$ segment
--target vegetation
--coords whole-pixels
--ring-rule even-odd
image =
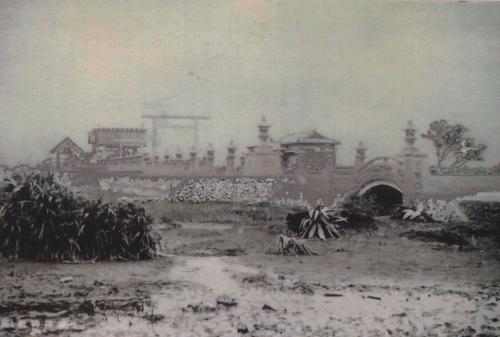
[[[373,223],[374,219],[374,216],[380,215],[387,211],[375,196],[377,195],[359,195],[357,191],[348,193],[339,200],[335,202],[332,208],[340,210],[340,215],[347,218],[349,224]]]
[[[456,200],[448,202],[440,200],[435,201],[431,199],[424,203],[419,201],[413,202],[408,206],[404,205],[396,205],[396,209],[392,216],[393,219],[409,220],[419,222],[442,222],[446,223],[455,222],[467,222],[469,219],[463,210],[464,207]]]
[[[469,220],[459,203],[456,199],[448,202],[448,201],[428,199],[425,208],[426,213],[430,215],[434,221],[447,223],[452,222],[465,222]]]
[[[66,186],[60,183],[54,174],[30,173],[26,175],[14,174],[3,178],[1,189],[3,198],[0,210],[0,254],[10,257],[32,259],[42,261],[124,259],[141,259],[150,258],[155,255],[157,242],[150,233],[151,218],[147,216],[144,209],[131,204],[107,204],[100,201],[91,201],[78,197]]]
[[[339,215],[332,210],[325,207],[318,206],[309,210],[309,216],[302,219],[298,232],[300,237],[305,238],[309,238],[318,237],[322,240],[341,237],[339,233],[335,227],[335,223],[346,222],[347,219]]]
[[[461,124],[451,125],[445,120],[431,122],[428,132],[422,135],[423,138],[428,139],[433,142],[436,151],[437,165],[440,168],[446,167],[445,162],[452,160],[452,162],[447,167],[451,169],[457,169],[461,167],[469,161],[481,161],[485,159],[482,156],[487,147],[485,144],[476,144],[475,139],[467,136],[468,129]]]
[[[459,204],[468,218],[475,221],[484,221],[494,223],[500,223],[500,202],[491,200],[466,200],[460,200]]]
[[[434,220],[430,214],[426,210],[421,202],[420,204],[416,205],[413,204],[409,206],[403,205],[398,205],[394,213],[391,218],[395,219],[408,220],[418,222],[433,222]]]
[[[348,193],[342,196],[337,197],[332,205],[332,209],[336,210],[340,216],[341,216],[347,220],[338,224],[343,229],[366,230],[371,230],[376,229],[376,224],[374,216],[378,215],[384,211],[383,207],[375,202],[377,201],[370,196],[368,197],[364,196],[359,196],[357,192]]]
[[[276,239],[275,244],[278,254],[287,256],[310,255],[319,255],[313,251],[306,247],[304,243],[298,240],[282,235],[278,235]]]

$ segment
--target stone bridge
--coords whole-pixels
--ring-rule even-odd
[[[403,161],[393,157],[379,157],[373,159],[362,165],[356,173],[356,182],[355,186],[360,195],[375,195],[378,200],[383,200],[386,208],[394,204],[399,204],[403,203],[403,196],[410,194],[409,191],[405,191],[405,164]]]
[[[353,183],[352,189],[357,191],[358,195],[364,195],[375,194],[379,199],[383,199],[388,204],[394,204],[416,199],[420,197],[423,191],[424,181],[428,174],[426,159],[426,155],[421,153],[415,146],[416,136],[416,130],[410,121],[405,130],[405,146],[400,153],[394,156],[377,157],[365,162],[365,149],[362,145],[358,146],[352,181]]]

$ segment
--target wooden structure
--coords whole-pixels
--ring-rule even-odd
[[[211,118],[207,116],[171,115],[162,113],[154,115],[148,114],[142,115],[142,119],[151,119],[152,123],[152,154],[154,158],[158,156],[157,150],[159,145],[159,137],[158,130],[159,128],[174,129],[189,129],[193,130],[193,143],[196,149],[200,148],[199,147],[199,126],[198,122],[201,120],[207,120]],[[171,120],[185,120],[193,122],[189,125],[171,124],[168,122]]]
[[[59,143],[55,147],[51,149],[50,154],[55,155],[56,168],[61,168],[62,166],[66,166],[80,159],[85,152],[82,148],[75,143],[70,137],[66,137]]]

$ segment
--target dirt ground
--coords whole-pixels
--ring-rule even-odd
[[[290,257],[274,255],[275,232],[279,230],[287,210],[277,210],[267,207],[238,207],[234,205],[192,205],[188,206],[146,205],[157,218],[154,228],[162,236],[165,256],[151,261],[50,264],[21,261],[0,261],[0,336],[332,336],[500,336],[500,250],[487,238],[474,239],[474,247],[460,247],[439,243],[414,240],[399,236],[403,232],[444,225],[415,224],[381,218],[376,231],[343,231],[341,239],[328,241],[310,240],[305,243],[319,256]]]

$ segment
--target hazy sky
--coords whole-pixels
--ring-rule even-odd
[[[432,120],[444,118],[469,125],[473,136],[490,146],[486,154],[489,165],[500,161],[500,3],[452,2],[372,2],[283,0],[171,1],[46,1],[0,0],[0,162],[11,164],[19,162],[34,163],[47,157],[49,149],[67,135],[87,150],[87,131],[93,127],[134,127],[142,125],[141,114],[159,111],[180,114],[208,114],[213,119],[203,123],[202,142],[212,141],[216,148],[222,149],[232,138],[240,148],[257,142],[256,125],[264,114],[273,126],[271,132],[273,137],[313,128],[344,143],[339,150],[340,164],[352,164],[356,143],[361,139],[368,145],[368,156],[395,154],[402,146],[402,128],[410,118],[423,133]],[[181,144],[186,152],[191,144],[190,134],[169,132],[161,140],[172,149]],[[422,138],[418,143],[432,156],[429,145]],[[224,153],[220,149],[217,154],[220,160]]]

